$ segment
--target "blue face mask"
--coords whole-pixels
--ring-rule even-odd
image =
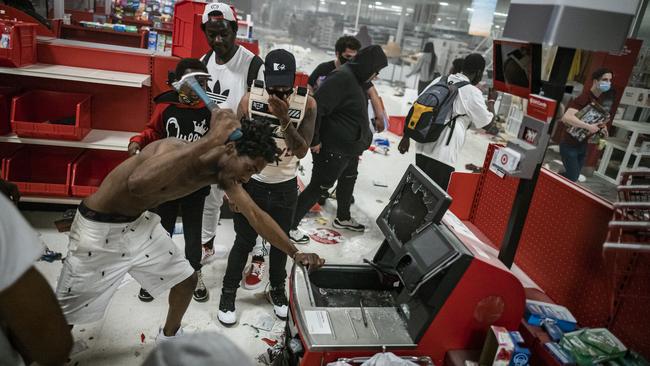
[[[611,82],[605,81],[601,81],[599,84],[599,90],[604,93],[610,90],[611,86]]]

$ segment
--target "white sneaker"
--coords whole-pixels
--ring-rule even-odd
[[[309,236],[302,230],[298,228],[289,232],[289,237],[291,241],[295,244],[307,244],[311,241],[310,240]]]
[[[184,335],[184,332],[182,327],[180,327],[174,336],[165,336],[163,332],[163,327],[159,327],[159,332],[155,340],[156,345],[158,345],[163,342],[172,341],[175,339]]]
[[[217,314],[218,320],[224,325],[229,327],[233,325],[237,322],[237,318],[235,306],[236,289],[226,290],[225,293],[222,288],[222,292],[219,305],[219,310]]]

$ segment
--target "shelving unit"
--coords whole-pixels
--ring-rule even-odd
[[[77,149],[80,154],[94,150],[120,152],[126,159],[129,139],[144,128],[153,110],[152,99],[153,93],[159,93],[167,87],[165,83],[167,72],[175,66],[176,59],[163,57],[151,50],[62,39],[38,37],[37,64],[19,68],[0,68],[0,86],[18,87],[21,91],[42,90],[85,93],[92,96],[91,130],[81,141],[19,137],[13,133],[0,136],[0,143],[14,145],[40,145],[46,147],[24,161],[15,161],[17,165],[32,164],[28,169],[39,169],[39,157],[48,158],[64,149]],[[71,183],[67,196],[56,196],[62,193],[24,192],[20,201],[28,203],[71,205],[78,205],[82,198],[72,196],[73,167],[67,173]],[[92,179],[81,180],[79,184],[88,192],[100,183],[104,173],[94,169],[110,160],[115,163],[114,154],[94,154],[96,161],[90,166],[86,165],[82,173],[83,177],[89,175]],[[57,176],[67,174],[54,167]],[[27,175],[25,182],[32,183]],[[37,179],[33,183],[41,183]]]
[[[57,198],[53,197],[31,196],[22,196],[20,201],[26,203],[41,203],[52,204],[73,205],[77,205],[81,202],[82,198],[68,197],[61,197]]]
[[[136,133],[129,132],[93,129],[83,140],[77,141],[46,139],[22,138],[12,133],[4,136],[0,136],[0,142],[18,143],[38,145],[55,146],[93,149],[102,150],[127,151],[129,140]]]
[[[53,79],[77,81],[109,85],[113,85],[138,88],[151,85],[151,75],[84,68],[59,65],[43,64],[35,64],[19,68],[0,67],[0,74],[6,74],[28,76],[39,77]]]

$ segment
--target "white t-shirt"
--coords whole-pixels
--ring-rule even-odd
[[[247,78],[250,65],[255,55],[244,47],[239,46],[234,56],[226,63],[222,65],[216,63],[216,59],[214,51],[207,63],[207,69],[212,79],[208,83],[208,94],[212,100],[216,102],[220,108],[230,109],[236,112],[241,99],[248,91]],[[258,73],[257,79],[263,80],[263,64]]]
[[[0,293],[17,281],[35,262],[43,254],[44,248],[39,237],[26,221],[15,207],[4,195],[0,194],[0,236]],[[0,365],[23,365],[22,360],[15,350],[10,346],[0,322]]]
[[[466,85],[458,90],[458,95],[453,106],[453,115],[466,115],[457,118],[454,131],[448,146],[447,143],[451,128],[445,128],[438,140],[431,143],[416,143],[416,153],[421,154],[451,166],[454,166],[457,160],[458,154],[464,145],[466,132],[469,127],[480,128],[487,126],[493,120],[493,113],[488,111],[484,98],[480,90],[476,87],[472,85]],[[449,76],[449,81],[453,83],[464,81],[469,82],[469,79],[462,72]],[[438,82],[441,78],[436,78],[428,87]]]

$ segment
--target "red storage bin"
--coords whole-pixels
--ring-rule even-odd
[[[115,167],[128,158],[128,153],[119,151],[95,150],[86,150],[74,163],[72,169],[72,175],[71,188],[73,196],[82,197],[86,197],[96,192],[99,186],[103,180]]]
[[[12,158],[16,151],[20,150],[23,147],[19,144],[13,143],[0,143],[0,179],[6,179],[5,172],[6,174],[6,167],[7,159]]]
[[[405,116],[390,116],[389,119],[389,126],[388,130],[398,136],[402,136],[405,122]]]
[[[11,106],[12,98],[19,93],[20,89],[15,87],[10,87],[0,86],[0,135],[4,135],[11,132],[10,117]]]
[[[11,158],[7,159],[6,168],[6,180],[16,183],[22,195],[69,196],[72,164],[83,151],[82,149],[31,145],[17,151]]]
[[[0,66],[9,67],[19,67],[31,64],[36,63],[37,59],[36,33],[37,25],[33,23],[28,23],[3,19],[0,19],[0,37],[4,33],[9,34],[10,39],[8,48],[3,48],[0,44]]]
[[[45,138],[71,140],[82,140],[91,130],[91,96],[87,94],[47,91],[41,90],[34,90],[13,98],[11,117],[12,130],[20,137]],[[73,125],[53,123],[66,118],[74,118]]]
[[[180,1],[175,3],[174,8],[173,28],[172,37],[173,41],[172,46],[172,55],[183,58],[199,58],[210,50],[204,33],[201,29],[201,19],[206,3],[197,1]]]

